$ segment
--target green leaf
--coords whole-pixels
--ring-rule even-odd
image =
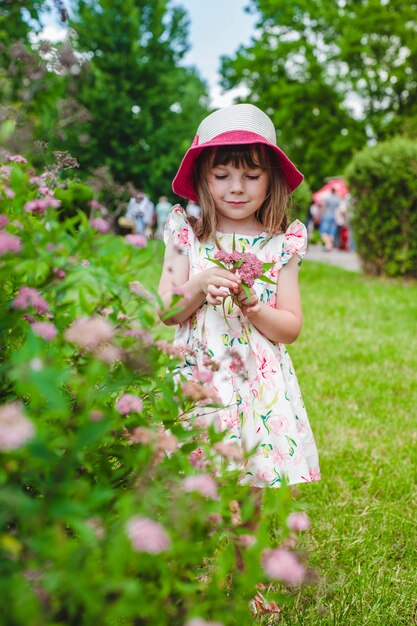
[[[251,293],[250,289],[246,283],[244,282],[242,282],[242,287],[248,299],[252,298],[251,297]]]
[[[260,275],[262,276],[257,277],[264,282],[271,284],[276,285],[276,281],[275,281],[264,275]]]

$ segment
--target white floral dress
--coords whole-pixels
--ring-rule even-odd
[[[198,380],[206,365],[208,355],[221,366],[214,374],[213,384],[225,408],[217,410],[201,409],[207,419],[220,431],[225,431],[225,441],[237,443],[245,455],[252,450],[251,455],[238,465],[242,472],[240,483],[261,487],[279,487],[284,480],[289,484],[315,481],[320,479],[317,450],[292,363],[285,345],[272,342],[251,324],[238,307],[227,297],[224,307],[204,304],[185,322],[177,326],[174,343],[191,348],[194,352],[178,368],[186,380]],[[280,269],[296,254],[301,261],[306,251],[307,235],[304,225],[297,220],[290,225],[285,234],[273,236],[264,231],[255,236],[235,234],[236,250],[254,253],[263,262],[276,262],[266,275],[278,282]],[[164,239],[172,238],[181,253],[189,256],[190,278],[203,270],[214,267],[210,260],[218,249],[213,241],[200,242],[195,236],[183,208],[177,205],[172,208],[166,224]],[[257,280],[254,287],[261,301],[275,307],[276,286]],[[221,246],[227,253],[232,251],[233,235],[218,232],[217,237]],[[236,372],[233,363],[237,351],[245,366],[244,372]]]

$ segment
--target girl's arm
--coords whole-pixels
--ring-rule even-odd
[[[298,259],[295,254],[288,263],[280,270],[278,282],[276,308],[272,307],[260,302],[255,290],[251,289],[251,297],[249,302],[243,289],[239,291],[238,296],[242,311],[259,331],[270,340],[277,343],[289,344],[296,340],[300,333],[302,325],[302,313],[298,282]]]
[[[235,293],[239,290],[241,280],[231,272],[218,267],[211,268],[203,271],[189,279],[190,268],[189,263],[189,257],[181,254],[170,238],[166,246],[164,262],[158,292],[163,304],[163,310],[159,310],[158,314],[161,319],[165,315],[171,304],[173,293],[179,293],[183,296],[176,307],[181,307],[181,311],[170,317],[162,320],[167,326],[185,322],[206,300],[208,304],[216,305],[221,303],[221,299],[229,295],[229,289]]]

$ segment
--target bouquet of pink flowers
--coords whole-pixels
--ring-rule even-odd
[[[261,262],[254,254],[247,252],[236,252],[235,236],[233,238],[233,245],[232,252],[228,253],[222,250],[218,250],[211,261],[220,267],[231,271],[240,277],[242,281],[242,286],[248,298],[250,298],[250,289],[253,285],[256,279],[260,279],[264,282],[275,284],[275,282],[266,276],[265,272],[269,269],[274,266],[275,262]]]

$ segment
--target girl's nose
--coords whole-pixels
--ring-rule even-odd
[[[232,177],[230,185],[230,191],[234,192],[235,193],[239,193],[243,191],[244,187],[243,181],[241,177],[239,176],[234,176],[236,177]]]

